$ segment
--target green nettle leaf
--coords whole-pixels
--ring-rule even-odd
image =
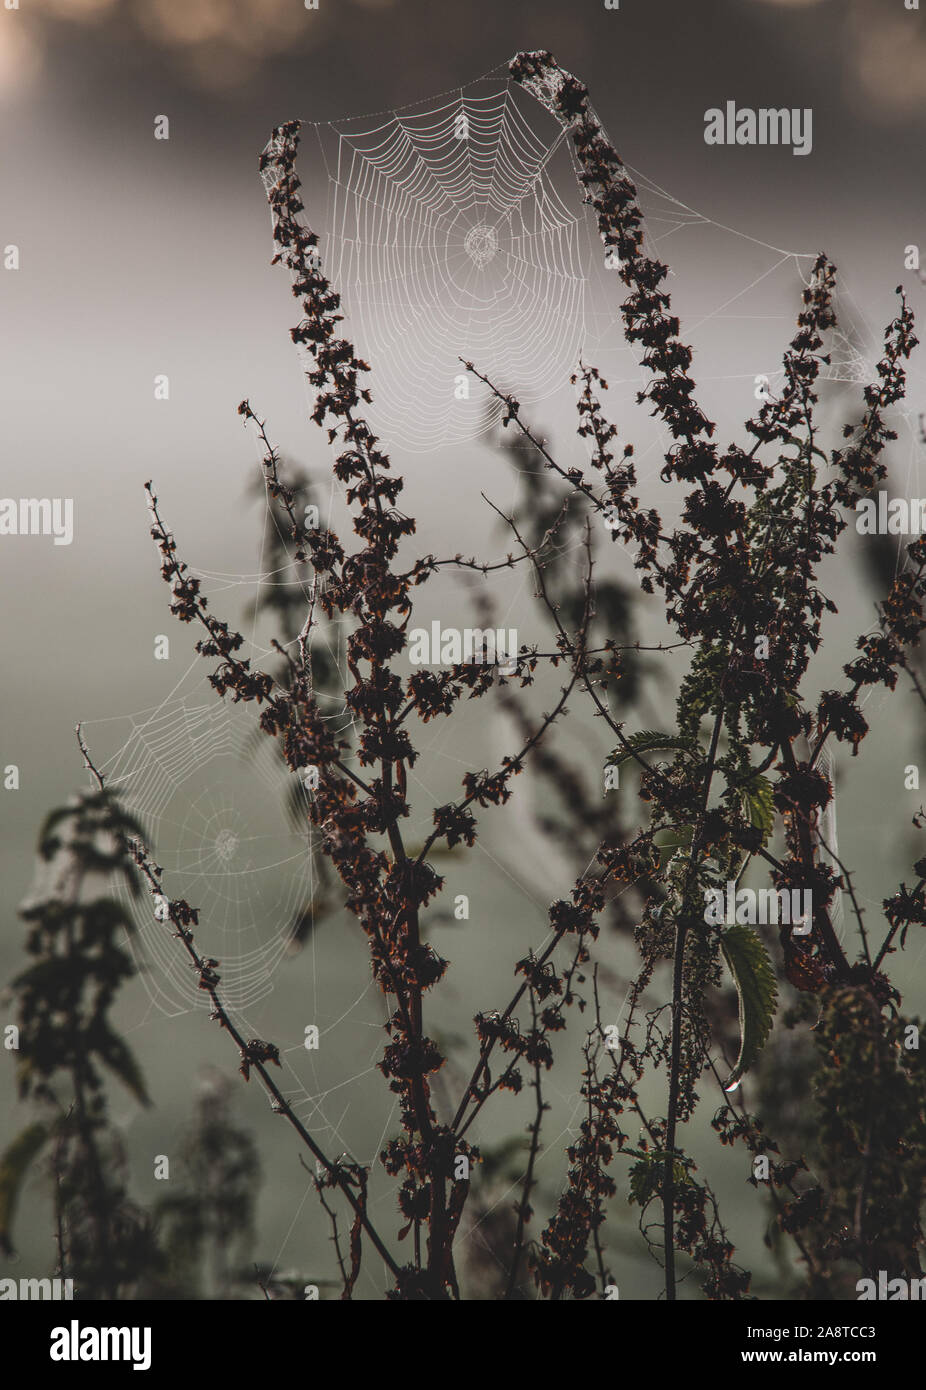
[[[661,1191],[665,1171],[667,1151],[655,1149],[645,1153],[635,1151],[638,1160],[629,1171],[630,1189],[628,1200],[643,1207]],[[684,1162],[676,1160],[673,1167],[673,1179],[676,1186],[681,1186],[690,1182],[690,1175]]]
[[[648,730],[644,730],[627,737],[627,746],[614,751],[607,759],[607,765],[618,766],[632,758],[634,754],[654,751],[671,750],[682,751],[691,754],[695,751],[690,740],[669,734]]]
[[[774,827],[775,814],[772,783],[766,778],[760,775],[755,777],[741,789],[740,794],[744,811],[752,826],[763,832],[762,846],[766,845]]]
[[[48,1126],[43,1123],[34,1123],[21,1132],[0,1157],[0,1248],[11,1250],[10,1234],[15,1207],[21,1186],[29,1171],[33,1160],[44,1145],[49,1135]]]
[[[766,949],[753,929],[737,923],[727,929],[720,938],[721,949],[735,981],[738,995],[741,1038],[740,1053],[733,1071],[725,1084],[725,1090],[734,1090],[744,1074],[755,1063],[770,1033],[777,1004],[777,981]]]

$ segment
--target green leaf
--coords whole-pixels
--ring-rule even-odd
[[[720,939],[721,948],[734,979],[738,995],[741,1038],[740,1053],[733,1071],[725,1084],[725,1090],[734,1090],[744,1074],[755,1063],[770,1033],[777,1004],[777,982],[767,951],[758,936],[751,928],[737,924],[725,930]]]
[[[42,1123],[35,1123],[24,1129],[7,1148],[0,1159],[0,1248],[12,1251],[10,1235],[14,1210],[21,1186],[28,1173],[32,1161],[44,1145],[49,1135],[48,1127]]]
[[[763,832],[762,846],[766,845],[774,826],[775,813],[772,784],[766,777],[757,775],[739,791],[744,811],[752,826]]]
[[[645,1153],[639,1153],[638,1160],[630,1170],[630,1186],[629,1201],[643,1207],[661,1191],[665,1173],[667,1152],[658,1149]],[[686,1164],[676,1159],[673,1165],[673,1178],[676,1186],[681,1186],[691,1182]]]
[[[661,750],[676,750],[693,754],[694,750],[690,740],[667,734],[649,730],[644,730],[629,736],[626,741],[626,745],[614,751],[607,759],[607,765],[619,766],[633,757],[635,753],[640,754],[647,752]]]

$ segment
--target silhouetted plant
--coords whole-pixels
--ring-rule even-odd
[[[313,507],[317,510],[316,491],[304,469],[293,466],[287,468],[266,434],[265,424],[245,404],[242,413],[246,425],[253,423],[261,446],[261,476],[255,480],[254,493],[264,498],[266,504],[261,552],[264,568],[272,578],[245,612],[245,618],[256,619],[265,614],[274,617],[282,647],[298,640],[311,604],[313,576],[303,549],[289,546],[292,530],[300,517],[305,525]],[[333,902],[333,876],[327,859],[310,843],[311,877],[313,885],[311,900],[302,904],[292,925],[288,946],[290,953],[299,951]],[[312,656],[313,691],[317,697],[334,701],[339,697],[339,679],[335,660],[324,643],[316,642]],[[292,782],[286,808],[295,826],[305,826],[303,789],[298,782]],[[286,657],[281,657],[284,674]]]
[[[32,1102],[43,1115],[16,1138],[0,1160],[0,1238],[9,1250],[13,1211],[20,1187],[37,1157],[46,1150],[53,1189],[58,1276],[73,1280],[76,1299],[128,1297],[158,1262],[148,1216],[127,1196],[124,1153],[118,1135],[109,1122],[103,1070],[115,1074],[142,1106],[150,1103],[140,1070],[126,1042],[113,1029],[108,1012],[121,985],[136,972],[123,942],[134,926],[126,909],[106,892],[92,893],[114,875],[123,877],[134,897],[141,892],[137,874],[124,855],[125,836],[141,834],[140,828],[108,790],[81,793],[48,815],[39,835],[39,858],[45,872],[34,897],[19,913],[28,926],[25,948],[32,962],[10,984],[18,1015],[17,1083],[20,1099]]]
[[[706,1085],[718,1087],[717,1133],[764,1159],[781,1232],[793,1237],[814,1295],[836,1290],[847,1269],[918,1270],[926,1161],[922,1070],[884,965],[912,924],[926,923],[926,865],[884,905],[889,931],[875,951],[857,906],[858,959],[841,947],[830,914],[835,892],[853,885],[820,828],[833,788],[821,761],[831,739],[848,743],[855,756],[868,728],[860,703],[870,686],[893,687],[922,631],[926,540],[915,541],[881,608],[878,629],[862,636],[841,688],[825,690],[812,707],[801,692],[834,603],[819,587],[818,565],[833,552],[856,500],[884,475],[888,409],[904,394],[904,362],[917,342],[905,300],[889,328],[863,417],[830,452],[821,447],[815,409],[826,335],[834,326],[835,267],[818,257],[784,361],[784,389],[745,424],[752,443],[720,449],[689,374],[692,359],[663,287],[668,268],[645,255],[634,186],[590,106],[586,89],[543,52],[514,59],[510,74],[541,101],[566,130],[606,249],[619,258],[625,340],[639,352],[651,381],[638,395],[672,436],[661,477],[689,488],[675,529],[637,499],[632,444],[621,447],[600,403],[605,384],[593,365],[577,370],[579,434],[591,449],[590,463],[561,465],[523,419],[519,402],[466,363],[503,405],[503,425],[518,431],[567,490],[542,536],[508,517],[518,552],[498,564],[406,556],[416,523],[398,508],[403,486],[366,419],[368,367],[341,333],[340,297],[321,269],[317,236],[301,222],[297,121],[278,127],[261,159],[278,250],[304,314],[291,335],[309,354],[315,420],[338,450],[333,470],[353,511],[354,547],[286,507],[294,559],[313,572],[305,619],[274,676],[239,655],[245,639],[212,613],[149,489],[154,529],[174,615],[203,629],[198,652],[218,663],[208,678],[219,696],[254,703],[292,771],[319,770],[310,816],[369,943],[371,972],[391,1007],[379,1069],[398,1101],[400,1124],[379,1157],[397,1187],[403,1264],[371,1221],[370,1174],[349,1156],[329,1157],[296,1115],[273,1077],[277,1045],[243,1037],[221,1000],[221,964],[197,951],[195,906],[168,898],[169,923],[198,973],[215,1019],[235,1040],[245,1080],[254,1072],[317,1162],[319,1187],[348,1201],[352,1222],[341,1267],[343,1296],[351,1298],[367,1243],[390,1270],[389,1299],[440,1300],[462,1296],[454,1250],[479,1153],[469,1136],[475,1119],[500,1092],[533,1088],[535,1105],[502,1298],[522,1295],[524,1268],[547,1298],[609,1296],[606,1221],[620,1190],[614,1159],[626,1159],[626,1190],[674,1300],[684,1254],[711,1299],[748,1297],[751,1276],[739,1267],[712,1188],[679,1142]],[[511,997],[475,1015],[478,1057],[453,1106],[437,1105],[439,985],[448,965],[424,939],[425,915],[444,883],[430,861],[436,848],[475,845],[479,810],[508,803],[512,782],[581,692],[614,740],[609,764],[637,768],[645,824],[618,843],[607,835],[567,896],[551,904],[546,942],[517,962]],[[705,903],[761,863],[776,890],[810,892],[812,908],[800,932],[780,926],[781,973],[817,1018],[814,1092],[820,1111],[818,1154],[782,1157],[775,1140],[735,1097],[772,1028],[780,983],[767,949],[748,921],[712,921]],[[490,572],[527,563],[557,633],[552,655],[522,646],[511,678],[503,663],[477,660],[400,675],[416,589],[446,565]],[[467,770],[458,799],[433,809],[433,831],[413,854],[403,836],[417,725],[454,715],[461,701],[529,687],[545,664],[560,672],[560,695],[497,770]],[[691,651],[671,730],[627,733],[619,716],[626,630],[590,640],[595,618],[595,531],[632,550],[642,592],[661,597],[676,645]],[[572,1004],[589,1013],[582,1078],[584,1113],[561,1196],[538,1240],[530,1242],[545,1102],[542,1084]],[[601,912],[629,884],[638,895],[633,930],[640,957],[616,1046],[600,1014],[596,973]],[[315,692],[310,637],[320,617],[348,622],[344,703],[356,726],[353,742],[336,733]],[[584,517],[585,583],[565,604],[547,579],[544,548],[574,506]],[[740,1053],[731,1067],[717,1058],[710,1001],[728,967],[740,998]],[[140,836],[124,838],[153,895],[166,891]],[[666,1076],[662,1114],[643,1106],[640,1081],[653,1070]],[[650,1004],[668,968],[670,998]]]
[[[255,1235],[254,1220],[261,1169],[252,1135],[235,1123],[231,1114],[231,1082],[219,1072],[199,1079],[193,1117],[180,1148],[170,1192],[157,1203],[158,1238],[166,1256],[175,1291],[172,1296],[218,1298],[241,1297],[242,1289],[255,1283],[247,1262]]]

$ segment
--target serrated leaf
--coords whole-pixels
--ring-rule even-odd
[[[635,753],[639,754],[652,751],[672,750],[693,753],[691,741],[679,737],[651,730],[643,730],[629,736],[626,741],[626,746],[616,750],[606,760],[609,766],[619,766],[633,757]]]
[[[630,1190],[628,1200],[643,1207],[661,1190],[665,1172],[667,1153],[661,1150],[653,1150],[646,1153],[639,1153],[637,1161],[630,1170]],[[676,1186],[682,1186],[690,1181],[689,1171],[683,1162],[676,1160],[673,1165],[673,1179]]]
[[[12,1251],[10,1235],[13,1216],[19,1192],[33,1160],[45,1143],[49,1134],[48,1127],[42,1123],[34,1123],[21,1132],[0,1157],[0,1248]]]
[[[735,924],[721,935],[721,948],[737,987],[741,1039],[740,1052],[734,1069],[725,1083],[725,1091],[735,1089],[745,1072],[754,1064],[766,1042],[771,1029],[777,1004],[777,980],[765,947],[755,932],[745,925]]]
[[[757,775],[739,791],[744,811],[752,826],[762,831],[763,837],[761,845],[765,846],[774,827],[775,813],[772,783],[762,775]]]

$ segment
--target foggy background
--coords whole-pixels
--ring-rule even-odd
[[[743,300],[740,292],[780,260],[769,248],[827,253],[837,264],[860,351],[874,358],[900,282],[921,314],[923,281],[902,266],[905,244],[925,244],[926,27],[900,0],[708,0],[623,0],[615,13],[594,2],[322,0],[316,13],[291,0],[23,0],[21,10],[0,10],[0,244],[20,247],[21,270],[0,274],[4,324],[0,347],[3,496],[74,497],[76,538],[69,548],[38,537],[2,538],[3,763],[20,766],[21,790],[2,792],[0,984],[21,968],[23,927],[15,914],[32,881],[35,837],[44,813],[86,782],[72,729],[79,718],[102,762],[115,756],[128,734],[121,717],[165,701],[191,664],[193,635],[169,616],[142,491],[150,477],[187,563],[212,575],[253,576],[261,569],[262,506],[248,495],[259,460],[235,408],[247,396],[283,452],[327,484],[330,453],[312,421],[289,329],[299,315],[284,272],[271,266],[270,220],[256,162],[273,126],[293,117],[332,123],[460,89],[524,49],[546,48],[586,83],[603,124],[627,163],[709,221],[674,233],[658,251],[676,270],[668,286],[694,356],[698,396],[725,444],[754,410],[753,377],[774,371],[792,331],[801,289],[795,261],[784,263]],[[377,1062],[383,1002],[368,984],[367,949],[355,926],[338,913],[322,922],[305,951],[275,968],[272,989],[244,1011],[254,1033],[288,1050],[286,1088],[306,1095],[300,1111],[326,1147],[372,1161],[395,1120]],[[471,1042],[471,1016],[510,997],[513,963],[544,936],[548,901],[568,891],[572,871],[533,836],[521,786],[512,830],[490,818],[473,854],[447,861],[444,903],[468,893],[470,921],[433,929],[434,946],[449,959],[446,1029]],[[922,797],[903,788],[903,768],[921,752],[923,712],[903,678],[893,698],[876,689],[865,712],[873,729],[856,761],[837,750],[839,845],[874,927],[879,907],[918,855],[909,822]],[[113,1115],[125,1128],[136,1199],[154,1200],[153,1155],[173,1151],[202,1064],[235,1074],[235,1051],[199,1007],[155,1008],[156,984],[134,980],[122,991],[115,1016],[141,1061],[155,1105],[145,1112],[113,1088]],[[506,510],[518,496],[513,471],[484,442],[428,452],[390,449],[407,486],[399,504],[420,522],[415,552],[501,557],[511,544],[479,492]],[[236,1114],[255,1129],[264,1170],[255,1258],[316,1276],[328,1270],[327,1232],[286,1124],[270,1114],[257,1086],[239,1084]],[[412,839],[425,831],[431,804],[451,798],[466,767],[492,766],[514,743],[485,698],[448,731],[428,725]],[[813,151],[705,146],[703,112],[725,105],[813,107]],[[840,605],[815,683],[835,684],[876,597],[852,535],[824,587]],[[638,444],[641,500],[673,520],[678,506],[657,481],[661,459],[630,369],[604,400],[623,440]],[[761,1263],[762,1220],[741,1159],[707,1144],[742,1263]],[[575,1096],[582,1027],[576,1021],[549,1129],[534,1236],[557,1193]],[[37,1173],[17,1221],[18,1259],[0,1262],[0,1274],[45,1275],[54,1259],[47,1202]],[[907,419],[890,454],[894,492],[926,496],[915,412],[926,408],[921,348],[910,365]],[[566,464],[581,458],[568,386],[531,410]],[[522,575],[493,587],[502,616],[530,643],[547,629]],[[414,625],[467,621],[466,586],[443,576],[423,589]],[[218,615],[238,627],[255,587],[234,579],[203,583]],[[615,1259],[622,1297],[655,1297],[660,1272],[652,1261]],[[894,970],[910,1011],[926,1004],[920,944],[913,940]],[[238,771],[217,765],[215,804],[255,814]],[[641,709],[654,719],[667,709],[682,665],[671,659],[662,681],[646,683]],[[27,1111],[15,1104],[10,1052],[0,1067],[4,1143],[23,1125]],[[496,1112],[475,1138],[488,1145],[524,1128],[527,1111]],[[826,419],[853,419],[859,392],[833,385]],[[307,221],[326,196],[319,168],[302,168]],[[194,705],[214,701],[202,661],[181,686]],[[636,613],[642,637],[662,641],[668,631],[657,605]],[[568,737],[591,766],[608,745],[579,726]],[[632,582],[631,561],[614,547],[602,552],[603,573]],[[319,1054],[303,1050],[303,1026],[317,1021],[327,1038]],[[368,1256],[357,1296],[374,1297],[379,1273]],[[170,402],[154,401],[155,374],[170,376]],[[153,660],[154,637],[170,636],[171,660]],[[242,629],[265,651],[273,626]],[[170,140],[152,138],[156,115],[170,117]],[[589,725],[588,707],[575,697],[572,725]],[[392,1231],[392,1196],[372,1217]],[[210,795],[211,773],[203,769],[194,795]],[[182,786],[168,814],[183,823]]]

